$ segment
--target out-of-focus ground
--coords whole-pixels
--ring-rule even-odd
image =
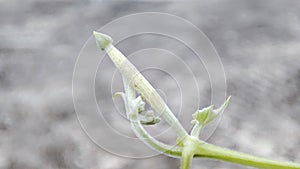
[[[232,100],[217,130],[208,141],[215,144],[248,153],[280,160],[300,161],[300,9],[300,2],[296,0],[255,0],[251,1],[241,0],[224,0],[158,2],[140,1],[112,1],[28,0],[24,1],[10,0],[0,0],[0,169],[68,168],[77,169],[96,169],[154,168],[159,169],[178,168],[179,160],[161,155],[147,159],[139,160],[117,157],[99,148],[89,140],[81,129],[76,117],[72,99],[72,75],[76,59],[81,48],[92,32],[110,21],[122,16],[138,12],[165,12],[180,16],[192,22],[206,34],[215,46],[222,60],[227,79],[227,93],[232,96]],[[239,168],[248,168],[243,166],[205,159],[195,159],[191,168],[208,168],[212,169]],[[209,102],[209,85],[201,88],[204,97],[200,103],[201,107],[207,106]],[[162,86],[168,87],[168,82],[157,78]],[[130,43],[126,45],[127,49],[131,47]],[[105,134],[99,133],[100,137]]]

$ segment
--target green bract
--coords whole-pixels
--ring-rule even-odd
[[[209,123],[214,120],[224,111],[227,106],[229,102],[231,97],[228,97],[228,98],[221,107],[217,109],[213,109],[214,106],[212,105],[208,107],[204,108],[200,110],[198,110],[192,115],[195,120],[192,121],[193,124],[197,123],[197,122],[204,126],[205,126]]]

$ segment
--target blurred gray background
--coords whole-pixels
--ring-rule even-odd
[[[165,12],[180,16],[190,21],[202,30],[214,44],[221,58],[227,78],[227,94],[233,96],[230,104],[218,128],[208,142],[252,154],[279,160],[286,160],[300,162],[300,12],[300,1],[294,0],[234,0],[180,1],[114,1],[28,0],[24,1],[12,0],[0,0],[0,169],[33,169],[37,168],[74,169],[117,169],[154,168],[158,169],[179,168],[179,160],[162,155],[150,158],[138,160],[118,157],[99,148],[89,139],[81,129],[76,117],[72,99],[72,75],[76,59],[82,46],[91,35],[92,31],[121,16],[139,12]],[[251,168],[208,159],[194,159],[192,168],[203,168],[218,169]],[[200,107],[208,106],[210,102],[209,94],[210,90],[206,81],[201,89],[203,97],[200,103]],[[158,79],[161,86],[168,87],[168,81]],[[129,43],[122,47],[135,48]]]

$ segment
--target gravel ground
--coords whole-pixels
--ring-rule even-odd
[[[10,0],[0,0],[0,135],[0,169],[22,169],[47,168],[97,169],[154,168],[159,169],[178,168],[180,160],[162,155],[149,158],[137,159],[119,157],[96,146],[81,129],[75,113],[72,97],[72,76],[77,56],[85,42],[91,35],[92,31],[98,29],[107,23],[122,16],[139,12],[166,12],[185,18],[202,30],[213,43],[219,54],[223,64],[227,82],[227,94],[233,97],[217,129],[207,142],[248,153],[280,160],[300,161],[300,31],[300,1],[294,0],[241,0],[173,1],[164,2],[158,1],[114,1],[28,0],[24,1]],[[184,51],[179,48],[177,52],[182,54],[182,59],[199,70],[200,89],[201,98],[199,102],[191,97],[195,93],[189,85],[193,83],[193,78],[186,78],[183,71],[176,69],[176,63],[171,62],[165,65],[183,78],[185,82],[182,111],[191,113],[180,118],[186,128],[189,129],[190,114],[198,107],[208,106],[211,98],[209,80],[202,66],[194,65],[195,60],[184,56]],[[178,97],[170,87],[171,80],[158,74],[145,73],[156,86],[161,89],[171,108],[177,110]],[[191,168],[220,169],[251,168],[218,161],[203,159],[195,159]],[[111,96],[105,94],[101,85],[109,85],[110,76],[105,72],[96,76],[96,94],[98,102],[104,104],[111,101]],[[108,138],[95,119],[91,119],[91,126],[97,126],[97,138],[111,143],[113,147],[119,146],[125,148],[122,142]],[[126,55],[135,50],[135,45],[148,39],[144,37],[118,45]],[[112,125],[123,132],[130,133],[122,123]],[[169,137],[175,137],[168,132],[158,138],[167,142]],[[107,59],[106,69],[113,70],[112,64]],[[158,133],[159,127],[153,128],[149,127],[149,132]],[[147,63],[154,59],[147,58],[139,63]],[[120,32],[128,27],[115,29]],[[107,118],[115,118],[106,113]],[[92,51],[90,55],[98,55]],[[89,118],[88,114],[83,118]],[[150,41],[150,45],[155,43]],[[164,123],[160,126],[165,127]]]

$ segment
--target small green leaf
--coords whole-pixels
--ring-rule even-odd
[[[154,112],[150,110],[145,113],[145,115],[139,115],[139,119],[141,123],[141,124],[146,125],[152,125],[157,123],[160,122],[160,118],[155,116]],[[139,96],[131,102],[132,110],[137,111],[138,114],[141,114],[145,109],[145,102],[143,101],[141,96]]]
[[[148,125],[153,125],[160,122],[161,119],[160,118],[155,116],[154,112],[151,110],[149,110],[149,112],[148,110],[144,116],[140,116],[140,120],[141,124]]]
[[[142,99],[141,96],[139,96],[131,102],[132,110],[137,110],[137,111],[139,114],[143,112],[145,109],[145,103]]]
[[[202,110],[198,110],[195,112],[196,113],[192,115],[194,119],[198,122],[203,125],[205,125],[214,119],[216,115],[213,112],[213,106],[209,106],[209,107],[201,109]]]
[[[211,121],[215,120],[218,115],[219,115],[224,111],[228,104],[231,97],[231,95],[223,104],[220,108],[217,109],[213,109],[213,105],[210,106],[197,111],[192,115],[194,119],[192,122],[192,124],[196,124],[197,122],[204,126],[211,122]]]
[[[138,110],[137,110],[139,114],[143,112],[145,109],[145,102],[140,102],[142,103],[138,106]]]

